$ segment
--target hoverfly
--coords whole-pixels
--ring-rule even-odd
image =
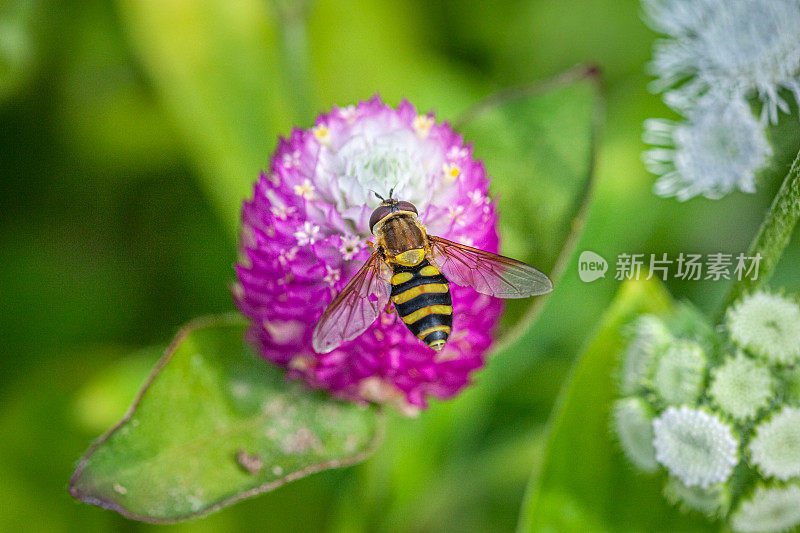
[[[313,333],[313,347],[319,353],[327,353],[362,334],[375,320],[391,300],[398,315],[414,335],[434,350],[441,351],[452,329],[452,301],[448,283],[472,287],[480,293],[501,298],[521,298],[549,293],[553,287],[551,280],[536,268],[519,261],[428,234],[423,224],[419,221],[416,207],[410,202],[393,199],[391,190],[387,200],[376,194],[382,201],[372,214],[369,223],[372,234],[376,236],[374,250],[368,260],[324,311]]]

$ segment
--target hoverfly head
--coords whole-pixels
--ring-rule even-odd
[[[391,189],[387,198],[384,198],[374,191],[372,191],[378,198],[382,200],[381,204],[373,211],[369,221],[370,229],[374,234],[374,229],[377,224],[392,214],[398,212],[410,212],[415,215],[418,214],[416,207],[410,202],[406,201],[402,201],[392,198],[393,189]]]

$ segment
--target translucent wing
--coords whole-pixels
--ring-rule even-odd
[[[319,353],[328,353],[343,343],[355,338],[365,331],[375,320],[388,303],[391,287],[384,264],[376,250],[363,266],[325,310],[315,328],[313,334],[313,349]]]
[[[432,246],[433,260],[449,281],[464,286],[470,286],[481,293],[502,298],[522,298],[551,292],[553,288],[552,282],[544,273],[525,263],[506,257],[457,243],[435,236],[429,236]]]

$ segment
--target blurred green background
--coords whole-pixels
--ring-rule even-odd
[[[435,109],[440,119],[453,119],[481,98],[501,89],[552,76],[584,61],[602,67],[606,118],[598,156],[596,197],[577,250],[593,250],[613,262],[618,253],[740,252],[746,249],[800,141],[795,117],[785,117],[772,133],[776,143],[776,171],[765,174],[757,195],[734,194],[720,201],[696,199],[683,204],[655,197],[641,161],[641,123],[647,117],[674,117],[657,96],[647,93],[644,69],[655,35],[642,24],[637,0],[484,1],[440,2],[405,0],[293,2],[289,0],[64,2],[51,0],[5,0],[0,3],[0,167],[3,205],[0,222],[0,531],[144,530],[154,528],[69,499],[66,484],[80,454],[122,415],[158,354],[142,347],[166,344],[179,326],[196,316],[232,310],[228,287],[234,276],[238,208],[277,142],[294,125],[308,127],[316,113],[379,93],[392,104],[406,97],[421,110]],[[202,520],[159,528],[180,531],[240,531],[257,527],[265,531],[513,531],[530,474],[540,462],[548,417],[571,367],[618,287],[612,274],[589,285],[579,282],[573,259],[537,324],[537,341],[512,375],[503,374],[503,359],[492,359],[486,372],[504,379],[476,377],[477,387],[485,386],[477,405],[469,392],[410,421],[391,416],[385,446],[365,464],[306,478]],[[711,312],[722,298],[726,283],[669,281],[671,293]],[[457,409],[461,401],[482,412],[470,435],[452,435],[438,410]],[[772,285],[800,291],[800,245],[796,236]],[[445,443],[427,454],[431,432]]]

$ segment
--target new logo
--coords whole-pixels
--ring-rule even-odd
[[[580,279],[584,282],[592,282],[602,277],[604,278],[608,268],[608,262],[601,256],[594,252],[586,250],[580,254],[578,264],[578,272]]]

